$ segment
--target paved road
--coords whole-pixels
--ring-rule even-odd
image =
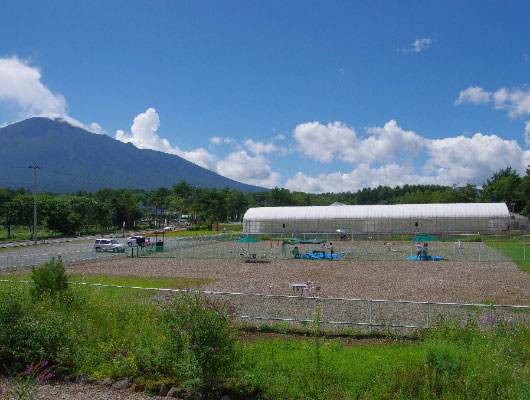
[[[39,241],[39,245],[24,245],[15,247],[11,246],[9,250],[0,251],[0,269],[22,266],[41,265],[49,260],[53,257],[57,258],[60,255],[65,262],[79,261],[83,260],[114,256],[123,256],[123,254],[117,254],[110,252],[96,252],[93,248],[95,236],[91,237],[73,238],[66,238],[43,244]],[[122,238],[116,238],[121,243],[126,244],[126,239]]]

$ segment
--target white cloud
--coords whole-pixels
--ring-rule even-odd
[[[64,97],[60,94],[54,93],[45,86],[41,81],[42,76],[40,70],[36,67],[30,66],[28,62],[20,59],[16,55],[9,58],[0,58],[0,101],[10,104],[14,104],[18,112],[18,118],[24,119],[35,116],[64,120],[72,125],[100,135],[106,133],[104,129],[96,122],[87,125],[67,115],[67,103]]]
[[[71,117],[57,113],[44,113],[36,116],[41,117],[48,118],[52,120],[61,120],[66,122],[73,126],[78,127],[93,133],[100,134],[105,134],[106,132],[98,123],[94,122],[88,125],[86,125],[79,121]]]
[[[525,130],[524,134],[525,142],[527,145],[530,145],[530,121],[526,121],[525,126]]]
[[[451,185],[455,183],[471,183],[480,184],[500,169],[509,166],[524,174],[526,167],[530,162],[530,150],[524,151],[515,140],[507,140],[495,135],[488,135],[477,133],[470,137],[463,135],[434,140],[422,137],[414,132],[401,129],[393,119],[381,127],[370,127],[367,131],[373,135],[363,140],[351,137],[352,145],[346,149],[336,152],[342,160],[358,164],[353,166],[350,173],[337,172],[315,176],[309,176],[301,172],[287,180],[286,187],[292,190],[316,192],[328,192],[355,191],[365,187],[375,187],[379,185],[395,186],[407,183]],[[393,161],[394,156],[404,151],[416,155],[421,151],[428,156],[421,173],[416,172],[412,161],[419,161],[413,157],[405,164]],[[324,137],[334,130],[312,123],[311,127],[317,132],[325,128]],[[526,123],[525,137],[530,141],[530,122]],[[304,132],[303,138],[317,138],[320,136]],[[345,127],[338,122],[333,125]],[[299,151],[303,151],[304,147],[299,145]]]
[[[494,135],[486,135],[477,133],[471,137],[461,136],[432,140],[428,146],[431,157],[426,166],[428,169],[435,170],[438,177],[447,184],[462,182],[480,183],[484,181],[499,169],[511,166],[523,174],[530,157],[530,151],[524,151],[515,140],[507,140]]]
[[[484,104],[493,102],[495,109],[508,110],[508,116],[513,119],[526,115],[530,115],[530,90],[526,89],[514,88],[513,89],[501,88],[494,92],[494,93],[486,91],[480,87],[472,86],[459,92],[459,97],[455,100],[455,104],[471,103],[476,104]]]
[[[516,88],[512,89],[501,88],[494,93],[493,97],[495,105],[495,108],[500,109],[507,110],[509,118],[516,118],[525,115],[530,115],[530,91]]]
[[[379,127],[368,128],[367,132],[371,133],[374,135],[358,142],[356,146],[344,149],[341,158],[345,161],[354,163],[358,162],[373,163],[388,163],[388,161],[393,160],[397,154],[418,154],[424,146],[424,139],[412,131],[406,131],[397,125],[396,120],[391,120],[385,124],[383,128]]]
[[[214,136],[216,137],[211,137],[210,140],[210,144],[214,145],[218,145],[222,143],[222,139],[220,137]]]
[[[420,38],[412,42],[408,47],[399,49],[397,50],[403,52],[404,54],[415,53],[419,53],[430,48],[431,44],[433,43],[433,39],[429,38]]]
[[[294,131],[294,137],[298,143],[297,150],[323,163],[330,163],[335,156],[344,161],[354,163],[387,163],[399,154],[417,154],[424,145],[424,140],[412,131],[406,131],[399,127],[394,119],[385,124],[383,128],[377,127],[370,128],[366,130],[373,135],[365,139],[358,139],[354,129],[339,122],[323,125],[318,122],[311,122],[298,125]]]
[[[289,190],[296,191],[312,192],[314,193],[356,191],[368,187],[376,187],[380,185],[392,187],[407,184],[429,184],[438,183],[437,177],[423,177],[415,173],[413,167],[408,165],[400,165],[393,163],[374,168],[367,164],[360,164],[349,173],[336,172],[329,174],[321,174],[316,177],[311,177],[299,172],[293,177],[287,180],[286,186]]]
[[[41,81],[41,71],[36,67],[32,67],[25,61],[19,59],[16,55],[9,58],[0,58],[0,100],[10,102],[14,102],[21,110],[21,117],[25,118],[44,113],[51,113],[66,114],[67,106],[66,101],[62,95],[51,92]]]
[[[251,139],[247,139],[244,143],[244,144],[247,148],[249,150],[255,154],[258,155],[265,153],[270,153],[278,150],[277,146],[273,143],[271,142],[266,144],[261,141],[254,141]]]
[[[117,140],[127,143],[131,143],[141,149],[149,149],[177,155],[186,159],[189,161],[201,166],[215,171],[215,156],[201,148],[191,151],[183,151],[177,146],[172,147],[167,139],[159,137],[157,132],[160,124],[159,116],[154,108],[148,108],[144,113],[140,113],[134,118],[130,134],[125,133],[123,130],[117,130],[116,135]]]
[[[280,174],[272,171],[265,158],[259,155],[252,157],[248,155],[246,151],[242,150],[243,151],[234,152],[227,156],[225,160],[218,162],[217,167],[217,172],[222,175],[241,182],[261,186],[268,188],[272,188],[279,185]]]
[[[492,93],[485,91],[482,87],[472,86],[464,90],[459,92],[459,97],[455,100],[455,104],[459,104],[468,103],[479,104],[488,103],[491,101]]]
[[[230,144],[231,144],[235,142],[234,138],[228,137],[223,138],[218,136],[215,136],[210,138],[210,145]]]
[[[328,163],[332,161],[336,153],[342,153],[344,149],[351,148],[357,141],[355,130],[339,122],[329,123],[323,126],[319,121],[300,124],[294,130],[294,135],[295,139],[298,143],[297,147],[298,151],[323,163]]]
[[[187,160],[221,175],[245,183],[267,187],[273,187],[279,184],[280,175],[272,170],[267,164],[267,160],[261,156],[251,157],[244,151],[240,151],[229,154],[224,160],[220,160],[214,155],[202,148],[189,151],[182,150],[177,146],[172,146],[167,139],[161,138],[158,134],[158,129],[160,125],[160,117],[154,108],[149,108],[143,113],[138,114],[134,119],[130,135],[121,130],[116,131],[116,139],[126,143],[131,143],[139,148],[156,150],[177,155]],[[212,137],[209,143],[233,143],[233,138]]]

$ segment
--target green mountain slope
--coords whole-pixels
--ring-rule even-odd
[[[263,188],[244,184],[224,177],[190,162],[178,156],[151,150],[141,150],[132,145],[120,142],[106,135],[97,135],[58,119],[54,120],[46,118],[31,118],[0,129],[0,187],[18,188],[22,187],[31,189],[33,182],[33,171],[26,167],[37,164],[43,168],[38,173],[38,190],[60,193],[70,193],[79,190],[94,191],[102,187],[153,189],[163,186],[171,187],[172,184],[183,180],[202,188],[222,188],[227,187],[245,192],[263,191]]]

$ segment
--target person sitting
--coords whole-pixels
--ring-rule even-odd
[[[427,259],[429,255],[428,254],[428,243],[424,243],[423,246],[423,255],[424,259]]]
[[[295,246],[293,250],[292,249],[291,253],[294,257],[295,258],[300,258],[300,254],[299,251],[298,246]]]

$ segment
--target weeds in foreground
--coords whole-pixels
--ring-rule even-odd
[[[72,287],[58,299],[46,295],[34,300],[25,287],[3,284],[0,289],[0,365],[7,365],[11,371],[24,373],[27,366],[46,359],[58,374],[87,373],[96,378],[112,377],[117,378],[131,377],[152,387],[164,381],[191,389],[206,388],[229,394],[231,398],[350,399],[360,398],[381,399],[450,399],[454,398],[511,399],[530,399],[530,328],[523,324],[524,317],[507,320],[470,321],[464,326],[443,320],[436,328],[420,332],[416,341],[394,341],[390,344],[376,344],[353,340],[347,345],[322,331],[320,309],[315,313],[313,324],[308,326],[306,339],[300,334],[290,336],[290,330],[282,326],[283,339],[238,342],[231,319],[233,308],[190,293],[179,296],[168,295],[158,306],[156,295],[136,302],[133,297],[109,296],[87,287]]]

